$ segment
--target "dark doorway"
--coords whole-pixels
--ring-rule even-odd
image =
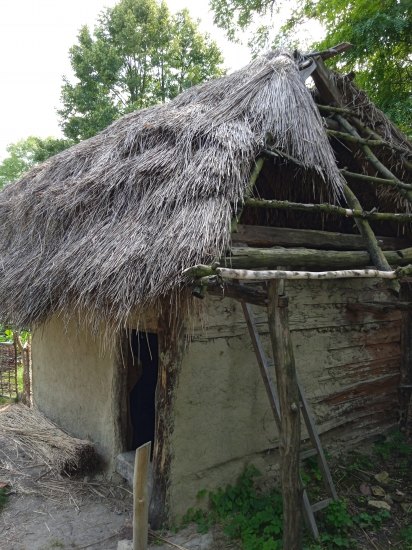
[[[130,435],[130,450],[133,450],[151,440],[153,446],[155,430],[155,395],[158,373],[158,339],[157,334],[143,332],[131,331],[129,336],[130,340],[129,383],[129,387]]]

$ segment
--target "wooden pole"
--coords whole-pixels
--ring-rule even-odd
[[[362,218],[355,218],[355,222],[362,237],[364,238],[367,249],[373,263],[377,269],[390,272],[391,268],[387,260],[379,246],[376,236],[374,234],[368,221]],[[346,184],[343,190],[348,206],[354,210],[362,210],[361,204],[351,189]]]
[[[401,223],[412,223],[412,215],[408,213],[404,213],[370,212],[359,210],[354,210],[326,203],[309,204],[280,200],[274,200],[250,198],[245,201],[245,206],[252,207],[274,209],[292,210],[311,212],[316,212],[330,214],[336,214],[345,217],[354,217],[362,218],[374,221],[391,221]]]
[[[411,397],[412,393],[412,289],[409,283],[405,283],[401,285],[400,298],[405,301],[398,303],[394,306],[401,304],[402,312],[401,337],[401,362],[400,375],[399,398],[400,419],[399,422],[401,430],[405,431],[408,437],[410,437],[412,428],[408,421],[410,420],[412,411]]]
[[[20,352],[23,368],[23,387],[22,402],[26,405],[30,407],[31,405],[31,341],[31,337],[29,334],[26,344],[24,346],[19,332],[15,331],[13,335],[14,342],[16,347]]]
[[[261,281],[285,279],[293,280],[312,279],[319,280],[357,278],[377,278],[393,280],[396,279],[404,279],[412,276],[412,265],[408,265],[404,267],[399,267],[395,270],[391,271],[380,271],[376,269],[325,271],[320,272],[308,271],[261,270],[218,268],[214,269],[209,266],[197,266],[184,270],[183,274],[190,276],[199,271],[204,273],[200,280],[201,283],[207,285],[209,282],[209,277],[217,276],[223,279],[254,281]],[[209,271],[206,275],[206,269],[209,267]]]
[[[281,414],[280,423],[280,469],[283,503],[283,548],[289,550],[301,550],[302,536],[302,514],[301,510],[302,498],[302,490],[300,482],[299,467],[300,440],[301,436],[299,390],[296,374],[294,356],[288,321],[288,299],[283,290],[283,281],[273,280],[268,283],[268,311],[269,329],[275,362],[276,375]]]
[[[147,550],[148,542],[148,508],[149,504],[148,487],[148,474],[151,450],[151,441],[136,449],[133,484],[133,550]]]

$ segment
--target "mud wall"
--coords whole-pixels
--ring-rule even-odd
[[[34,405],[49,418],[70,434],[77,437],[91,440],[108,468],[112,468],[114,458],[121,448],[118,407],[117,380],[119,373],[114,352],[103,352],[100,341],[72,321],[66,326],[61,319],[54,317],[51,321],[34,331],[32,345],[33,393]]]
[[[207,297],[203,316],[198,319],[184,357],[175,398],[171,475],[171,509],[176,517],[195,504],[198,491],[224,485],[235,480],[246,464],[253,462],[262,472],[269,475],[277,466],[277,433],[240,307],[234,300]],[[353,444],[394,424],[397,419],[397,390],[400,366],[400,313],[391,311],[386,313],[355,312],[349,308],[351,303],[391,300],[391,296],[382,282],[354,280],[350,281],[294,281],[288,285],[290,325],[300,380],[314,411],[319,431],[330,450]],[[267,350],[270,351],[267,317],[263,308],[255,308],[256,319]]]

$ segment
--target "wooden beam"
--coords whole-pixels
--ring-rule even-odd
[[[279,265],[286,265],[292,268],[315,269],[352,269],[361,268],[373,265],[369,253],[365,251],[345,251],[321,250],[302,248],[284,248],[280,247],[266,248],[235,247],[230,250],[231,255],[221,260],[220,265],[238,269],[269,268],[274,268]],[[403,250],[393,251],[386,251],[383,253],[389,265],[407,265],[412,262],[412,247]],[[203,274],[199,272],[198,276],[211,274],[210,269]]]
[[[305,247],[314,249],[329,250],[358,250],[365,251],[365,244],[363,238],[359,235],[355,235],[317,230],[299,229],[239,224],[231,236],[233,246],[234,245],[242,244],[254,247],[270,247],[274,246],[295,247]],[[381,248],[385,250],[395,250],[407,247],[412,243],[406,239],[389,237],[381,237],[376,237]]]
[[[402,355],[399,392],[399,405],[400,415],[399,424],[400,429],[406,432],[408,437],[411,435],[412,427],[410,424],[412,409],[411,397],[412,395],[412,287],[408,284],[401,284],[400,298],[407,301],[409,308],[402,311],[401,338],[401,351]]]
[[[305,57],[313,57],[317,58],[319,57],[325,60],[326,59],[330,58],[345,52],[353,47],[352,43],[344,42],[325,50],[319,51],[308,53],[310,54],[305,54]]]
[[[372,151],[369,146],[363,143],[359,143],[359,148],[363,151],[364,155],[371,165],[385,178],[394,180],[397,184],[403,184],[376,156]],[[360,139],[360,136],[356,129],[352,126],[348,120],[339,114],[336,114],[335,117],[346,131],[355,138]],[[412,204],[412,191],[399,187],[399,192]]]
[[[287,297],[284,295],[282,281],[271,281],[268,286],[268,312],[269,330],[275,362],[276,375],[281,417],[281,422],[279,438],[280,462],[280,473],[283,503],[283,548],[290,550],[301,550],[302,546],[302,490],[300,482],[299,465],[300,441],[301,435],[299,389],[297,381],[293,347],[289,327]]]
[[[355,222],[361,235],[364,239],[367,250],[374,265],[377,269],[390,272],[391,268],[378,243],[373,231],[372,230],[368,221],[362,218],[355,218]],[[348,185],[344,185],[343,192],[348,205],[354,210],[362,210],[362,207],[358,199]]]
[[[327,129],[326,132],[329,136],[341,140],[361,145],[366,145],[369,147],[384,147],[391,150],[392,152],[396,151],[404,154],[409,152],[401,147],[391,144],[383,139],[363,138],[359,135],[353,134],[332,129]]]
[[[411,276],[412,272],[412,264],[405,267],[400,267],[393,271],[382,271],[375,269],[353,270],[325,271],[320,272],[310,271],[267,270],[261,270],[257,271],[253,270],[241,269],[216,268],[215,274],[222,279],[252,281],[270,281],[276,279],[301,280],[304,279],[323,280],[332,279],[361,278],[378,278],[390,280],[395,280]]]
[[[170,509],[170,494],[169,489],[170,483],[172,452],[172,435],[174,427],[174,403],[176,386],[181,367],[182,357],[185,344],[185,338],[183,334],[183,319],[171,303],[169,307],[165,306],[159,319],[158,335],[159,349],[158,379],[156,387],[156,405],[155,436],[153,450],[153,486],[149,512],[150,518],[150,524],[153,529],[159,529],[168,524]]]
[[[348,171],[344,169],[340,171],[345,178],[355,179],[372,183],[385,186],[393,187],[397,189],[412,190],[412,184],[404,183],[399,181],[395,179],[390,179],[377,177]]]
[[[325,203],[313,204],[298,203],[289,201],[274,200],[270,200],[250,198],[245,201],[245,206],[251,207],[297,211],[331,214],[335,214],[340,216],[347,217],[361,218],[373,221],[390,221],[398,223],[412,223],[412,214],[406,213],[394,213],[372,212],[368,212],[360,210],[355,210]]]
[[[324,101],[327,103],[335,103],[341,107],[341,94],[337,86],[332,74],[326,67],[322,60],[318,58],[316,60],[316,67],[315,71],[311,75],[322,99]]]
[[[221,264],[230,266],[236,269],[254,269],[275,267],[279,265],[286,265],[293,267],[311,269],[355,269],[372,265],[368,252],[352,251],[323,251],[307,249],[288,249],[279,247],[267,249],[235,248],[231,250],[232,256],[221,259]],[[412,263],[412,248],[396,251],[387,251],[383,253],[391,265],[405,266]],[[184,269],[183,274],[188,277],[199,278],[216,275],[216,270],[214,266],[200,264]]]

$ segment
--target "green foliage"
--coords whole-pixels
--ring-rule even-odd
[[[169,100],[185,89],[212,77],[221,75],[222,55],[216,44],[206,35],[200,33],[196,22],[191,19],[187,10],[171,15],[165,2],[156,0],[121,0],[115,7],[102,12],[93,33],[85,25],[79,32],[78,43],[70,49],[70,60],[76,79],[74,83],[65,78],[62,90],[63,109],[59,112],[63,129],[66,136],[76,141],[90,137],[103,129],[120,116],[128,112]]]
[[[5,505],[7,501],[7,492],[5,488],[0,488],[0,512]]]
[[[212,492],[202,491],[197,495],[199,500],[208,499],[208,509],[190,509],[184,517],[183,526],[191,522],[197,523],[199,532],[206,533],[213,524],[220,524],[228,538],[239,541],[243,550],[280,550],[282,546],[282,496],[275,490],[264,492],[256,488],[255,479],[260,473],[253,467],[248,467],[240,477],[236,485]],[[350,513],[347,501],[342,499],[333,502],[316,516],[320,534],[319,540],[314,542],[308,535],[304,544],[304,550],[324,550],[353,549],[357,547],[353,537],[357,529],[379,529],[391,516],[387,510],[379,510],[375,512],[363,511],[354,515]],[[317,467],[309,465],[312,481],[317,481]],[[410,535],[412,540],[412,531],[405,530],[401,533],[404,541]]]
[[[323,520],[326,526],[332,530],[337,533],[346,532],[348,528],[352,526],[353,522],[348,510],[346,502],[342,500],[338,500],[333,502],[326,508],[323,516]]]
[[[54,138],[53,137],[41,138],[32,136],[7,146],[8,155],[0,164],[0,189],[5,185],[18,179],[33,166],[62,151],[73,144],[70,140]]]
[[[214,22],[220,27],[226,30],[229,38],[234,39],[236,35],[237,30],[243,30],[250,26],[254,20],[255,15],[260,15],[265,16],[274,14],[274,7],[282,2],[274,0],[209,0],[210,7],[214,13]]]
[[[383,0],[379,1],[359,0],[352,2],[345,0],[296,0],[294,13],[284,26],[281,34],[276,41],[276,45],[288,44],[301,49],[306,45],[299,43],[301,35],[302,25],[309,21],[315,21],[321,24],[325,30],[325,38],[312,46],[312,50],[328,48],[342,42],[350,42],[354,47],[344,55],[331,61],[337,65],[342,72],[356,71],[356,84],[367,92],[371,99],[397,124],[406,132],[412,132],[412,95],[411,91],[412,71],[411,61],[412,55],[412,33],[411,0]],[[254,44],[254,52],[258,48],[267,47],[267,40],[271,22],[276,18],[277,9],[286,4],[281,0],[210,0],[210,4],[215,14],[215,22],[227,31],[230,37],[234,37],[237,29],[244,29],[252,23],[254,15],[266,15],[268,23],[257,29]],[[272,19],[267,18],[272,13]]]
[[[13,335],[15,330],[10,326],[6,325],[4,325],[0,323],[0,342],[13,342]],[[30,332],[26,330],[19,331],[21,342],[25,344],[29,338]]]
[[[396,430],[383,437],[375,443],[374,448],[375,453],[383,460],[387,460],[391,457],[402,458],[410,458],[412,455],[412,444],[407,441],[404,434],[397,430]]]
[[[373,514],[366,512],[362,512],[352,518],[355,524],[362,528],[369,528],[380,527],[386,520],[390,518],[390,512],[386,510],[380,510]]]
[[[226,489],[220,489],[215,492],[209,493],[209,507],[208,511],[196,509],[189,510],[184,519],[185,523],[193,521],[197,523],[200,531],[204,532],[212,525],[216,523],[223,524],[224,532],[232,539],[241,540],[243,550],[277,550],[281,548],[282,526],[282,501],[279,492],[275,490],[264,493],[257,490],[254,483],[254,478],[260,474],[255,468],[249,466],[240,477],[237,484],[233,486],[229,485]]]
[[[412,525],[409,525],[400,530],[399,535],[400,542],[403,543],[402,547],[398,547],[403,549],[404,550],[412,550]]]
[[[13,333],[12,329],[1,324],[0,325],[0,342],[12,342],[13,340]]]
[[[411,14],[412,4],[411,0],[382,0],[378,3],[367,0],[358,0],[350,4],[345,0],[319,0],[315,2],[306,0],[300,16],[318,20],[326,27],[326,38],[317,45],[320,48],[327,48],[344,41],[352,43],[354,47],[334,62],[339,64],[339,69],[344,72],[355,71],[357,85],[364,89],[376,104],[388,114],[403,130],[412,131],[412,96],[411,92],[412,70],[411,62],[412,50],[412,21]]]

